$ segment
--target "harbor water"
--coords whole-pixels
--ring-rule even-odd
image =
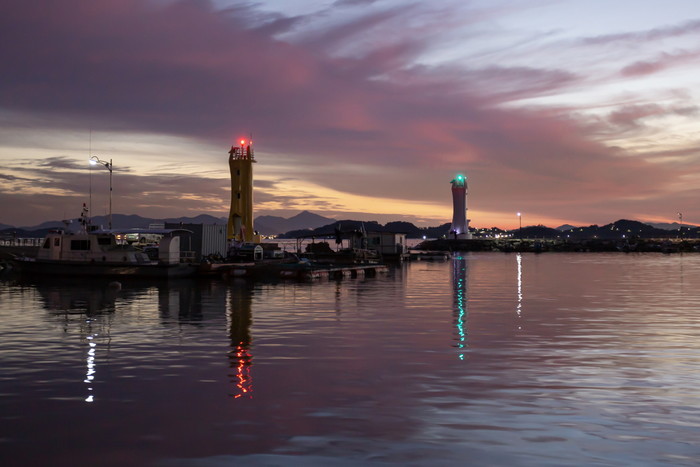
[[[38,281],[10,278],[0,281],[0,456],[3,466],[287,466],[413,465],[428,466],[697,465],[700,461],[700,255],[597,253],[557,254],[469,253],[438,262],[420,261],[391,268],[386,275],[334,281],[253,283],[242,280],[182,280],[166,282]]]

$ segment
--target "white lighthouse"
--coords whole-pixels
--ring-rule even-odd
[[[451,181],[452,186],[453,206],[453,218],[450,233],[450,238],[457,239],[472,239],[471,235],[469,231],[469,220],[467,217],[467,183],[466,176],[459,174]]]

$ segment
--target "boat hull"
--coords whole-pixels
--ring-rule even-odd
[[[135,264],[84,262],[57,261],[16,258],[13,262],[14,267],[21,273],[43,275],[72,276],[114,276],[121,277],[125,276],[170,278],[171,277],[186,277],[194,275],[197,271],[196,267],[190,264],[182,263],[168,265],[164,264]]]

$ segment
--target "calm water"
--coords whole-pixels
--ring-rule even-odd
[[[197,466],[260,465],[555,465],[697,465],[700,461],[700,255],[620,254],[524,254],[478,253],[439,263],[418,262],[400,267],[381,277],[334,282],[262,284],[216,281],[156,283],[124,283],[120,291],[105,282],[67,283],[0,282],[0,457],[2,465]]]

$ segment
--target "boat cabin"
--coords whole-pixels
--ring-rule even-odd
[[[96,262],[147,264],[147,263],[170,264],[180,263],[180,237],[176,236],[161,237],[158,247],[157,261],[153,261],[145,251],[126,242],[118,242],[116,236],[111,232],[100,231],[85,233],[67,233],[61,230],[48,232],[35,258],[42,261],[79,262],[91,263]]]

